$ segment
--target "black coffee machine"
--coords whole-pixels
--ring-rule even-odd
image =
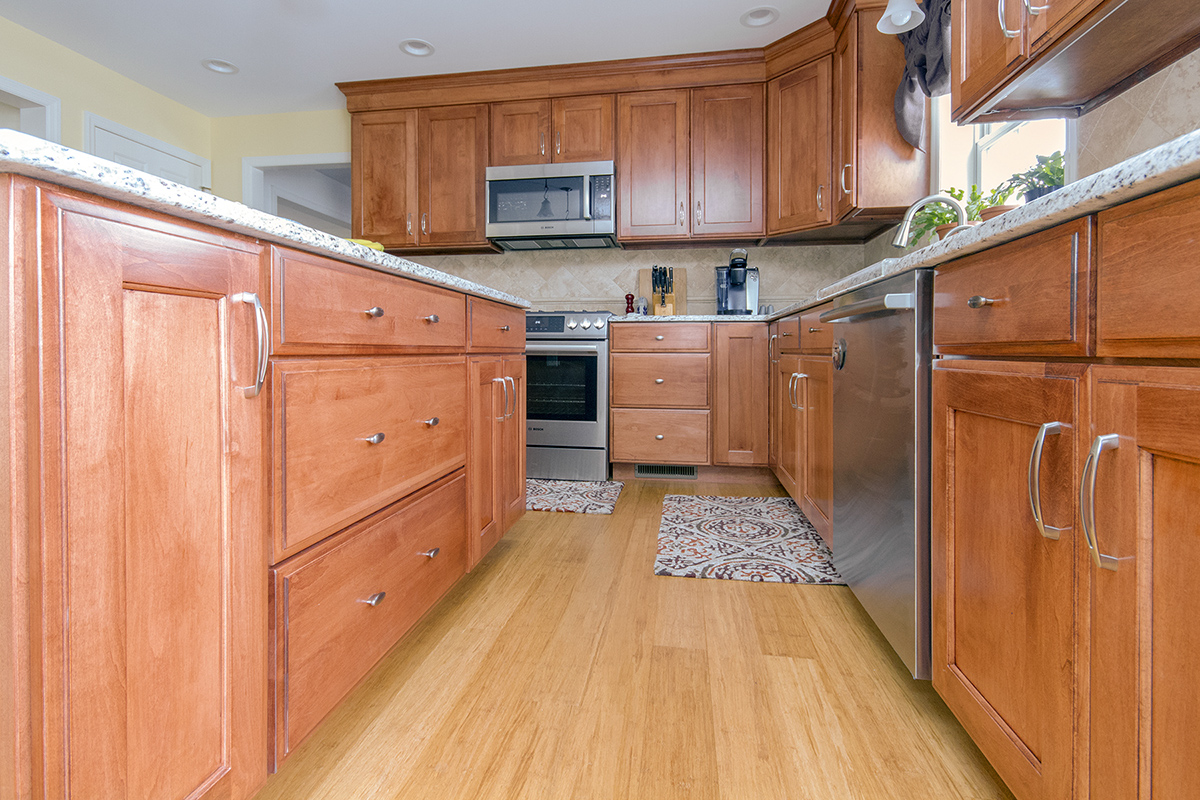
[[[759,268],[747,266],[747,250],[740,248],[731,251],[729,265],[716,268],[717,315],[736,315],[755,314],[758,307],[759,287]]]

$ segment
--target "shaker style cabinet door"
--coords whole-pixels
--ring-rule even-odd
[[[417,114],[415,110],[361,113],[352,116],[352,233],[354,237],[377,241],[390,248],[416,245],[419,220],[418,201]]]
[[[419,229],[420,244],[430,246],[460,246],[486,243],[486,192],[485,177],[488,160],[488,130],[489,110],[486,104],[425,108],[418,110],[420,169],[418,193],[420,210]]]
[[[1027,55],[1026,13],[1022,0],[952,0],[952,99],[955,119],[1000,85],[1010,73]]]
[[[831,166],[833,153],[831,136],[832,96],[831,84],[832,56],[826,56],[769,82],[767,90],[767,234],[791,232],[830,224],[836,199],[831,189]]]
[[[764,231],[763,200],[763,166],[765,114],[764,92],[761,83],[696,89],[691,94],[691,191],[690,228],[693,237],[731,235],[761,235]]]
[[[651,238],[687,238],[689,231],[688,217],[689,195],[689,92],[683,89],[618,95],[618,138],[617,180],[618,188],[618,239]]]
[[[522,165],[550,163],[552,153],[550,134],[550,100],[530,100],[493,103],[490,107],[490,166]]]

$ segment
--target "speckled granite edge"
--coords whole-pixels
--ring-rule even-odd
[[[934,267],[944,263],[1170,187],[1200,176],[1200,129],[1125,160],[1121,163],[1071,184],[1029,203],[921,249],[894,259],[884,259],[820,290],[805,298],[774,313],[769,319],[775,320],[813,306],[831,298],[889,277],[916,269]]]
[[[524,308],[530,307],[529,301],[398,257],[390,255],[220,197],[196,190],[96,157],[11,130],[0,130],[0,172],[18,174],[105,197],[232,232],[335,258],[368,268],[391,273]]]
[[[629,314],[621,316],[614,316],[609,319],[609,323],[630,322],[764,322],[774,317],[767,315],[679,315],[660,316]]]

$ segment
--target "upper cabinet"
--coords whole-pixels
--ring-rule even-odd
[[[614,153],[614,96],[609,94],[495,103],[491,104],[491,166],[496,166],[612,160]]]
[[[353,236],[381,242],[387,249],[414,248],[433,250],[477,250],[490,248],[484,234],[486,215],[484,178],[488,151],[488,106],[484,104],[359,113],[352,117]]]
[[[1200,32],[1200,3],[1188,0],[952,0],[953,119],[960,123],[1008,119],[1081,116],[1195,48]]]
[[[767,161],[769,166],[767,185],[767,234],[787,233],[831,224],[835,199],[831,191],[832,142],[831,119],[831,84],[832,56],[825,56],[769,82],[767,87],[768,105]]]
[[[762,84],[745,84],[689,90],[683,89],[623,94],[618,97],[618,156],[616,165],[618,188],[618,237],[623,240],[752,237],[763,235],[763,151],[764,101]]]

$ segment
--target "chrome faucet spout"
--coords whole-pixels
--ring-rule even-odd
[[[904,216],[901,224],[893,240],[893,246],[899,248],[905,248],[910,234],[913,219],[918,210],[929,204],[939,202],[951,207],[957,215],[959,227],[965,225],[967,221],[967,212],[962,202],[949,195],[940,193],[927,196],[915,202],[909,207]]]

